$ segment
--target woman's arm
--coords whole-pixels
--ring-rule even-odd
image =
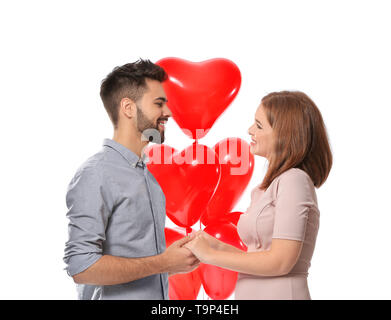
[[[243,251],[239,249],[234,246],[230,245],[219,240],[205,232],[201,231],[200,231],[196,233],[198,234],[202,234],[203,236],[207,241],[210,246],[216,250],[228,252],[231,252],[242,253]]]
[[[270,250],[257,252],[237,252],[226,250],[217,250],[207,244],[209,243],[201,235],[186,244],[198,258],[201,262],[244,273],[262,276],[279,276],[289,273],[297,262],[301,252],[303,242],[305,238],[309,211],[311,206],[316,205],[316,199],[314,199],[314,186],[310,177],[302,170],[294,168],[280,177],[278,190],[275,201],[275,208],[274,223],[272,235],[272,244]],[[228,248],[218,246],[216,248]]]
[[[237,251],[239,252],[216,250],[207,243],[206,239],[201,236],[197,236],[193,241],[187,243],[185,246],[191,249],[201,262],[243,273],[261,276],[280,276],[289,273],[297,261],[301,251],[303,241],[279,239],[273,239],[271,249],[267,251],[251,252]]]

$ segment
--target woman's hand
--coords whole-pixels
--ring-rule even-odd
[[[183,246],[185,247],[192,251],[192,252],[200,261],[204,263],[208,263],[209,258],[213,255],[214,248],[211,246],[209,242],[205,232],[200,231],[198,232],[197,232],[193,240],[192,240],[188,242]]]
[[[208,242],[209,246],[216,250],[220,250],[221,248],[221,241],[210,235],[204,231],[202,230],[196,231],[198,232],[193,231],[190,235],[202,235],[207,242]]]

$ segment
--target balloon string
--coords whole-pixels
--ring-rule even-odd
[[[205,291],[203,285],[202,286],[202,300],[205,300]],[[202,227],[201,220],[200,218],[199,226],[199,230],[202,230]]]
[[[202,290],[203,293],[203,300],[205,300],[205,291],[203,285],[202,288],[203,292]],[[201,219],[200,220],[200,230],[202,230]]]

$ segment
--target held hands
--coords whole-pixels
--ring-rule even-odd
[[[208,263],[209,259],[213,254],[213,250],[217,249],[218,241],[213,237],[201,230],[190,235],[194,238],[183,246],[187,248],[199,259],[199,261],[204,263]]]
[[[168,272],[169,276],[178,273],[187,273],[191,272],[197,268],[201,262],[208,263],[211,256],[213,256],[214,251],[219,249],[220,242],[212,236],[201,230],[197,232],[193,232],[187,236],[180,239],[172,243],[163,254],[164,264],[166,265],[165,272]]]
[[[181,273],[187,273],[191,272],[196,269],[199,265],[200,261],[189,249],[185,247],[185,244],[192,240],[195,236],[195,234],[191,234],[172,243],[165,251],[162,255],[163,263],[166,267],[165,268],[165,272],[168,272],[169,276],[174,274]]]

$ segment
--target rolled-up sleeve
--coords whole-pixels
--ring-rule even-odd
[[[109,198],[107,189],[102,178],[102,174],[97,167],[80,169],[69,184],[66,196],[66,203],[68,210],[66,215],[69,220],[68,229],[68,240],[65,246],[65,253],[63,259],[66,265],[65,269],[70,276],[80,273],[96,262],[102,255],[102,245],[105,240],[105,231],[111,211]]]
[[[293,170],[280,178],[275,205],[275,216],[273,234],[272,238],[277,238],[304,241],[310,207],[314,204],[313,192],[312,191],[314,187],[312,182],[310,179],[305,173],[298,170]]]

